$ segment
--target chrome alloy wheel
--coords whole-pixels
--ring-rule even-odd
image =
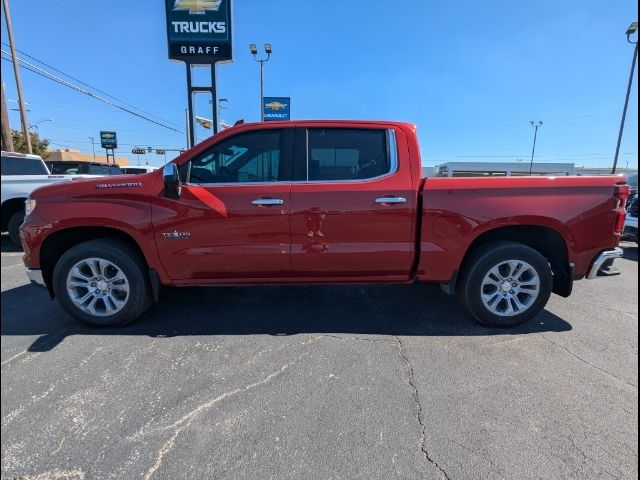
[[[111,261],[100,258],[93,257],[84,259],[74,264],[67,275],[66,286],[69,297],[77,308],[93,316],[108,316],[116,314],[126,305],[130,293],[129,282],[123,271]]]
[[[481,290],[481,298],[486,308],[494,314],[503,317],[519,315],[527,310],[534,304],[540,293],[541,284],[539,276],[535,269],[529,263],[519,260],[509,260],[500,263],[489,270],[482,281]]]

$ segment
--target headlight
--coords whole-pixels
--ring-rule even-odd
[[[31,198],[28,198],[25,202],[25,214],[28,215],[35,209],[36,205],[36,200]]]

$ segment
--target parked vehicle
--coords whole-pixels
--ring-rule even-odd
[[[154,171],[158,169],[158,167],[146,166],[126,166],[120,168],[122,174],[139,174],[148,173]]]
[[[79,175],[72,176],[66,175],[51,175],[41,156],[1,151],[1,220],[2,232],[8,232],[10,240],[17,246],[21,246],[19,228],[23,221],[25,214],[25,203],[30,193],[41,186],[83,178],[89,178],[93,176]]]
[[[529,320],[543,309],[551,293],[570,296],[574,280],[614,275],[613,259],[623,255],[619,245],[625,218],[625,204],[629,189],[623,176],[579,177],[423,178],[415,125],[393,122],[333,121],[248,123],[225,130],[183,154],[159,171],[128,178],[110,178],[38,189],[29,199],[28,215],[21,231],[28,277],[34,282],[45,286],[71,316],[93,325],[121,325],[136,319],[160,296],[161,286],[265,284],[329,284],[437,282],[447,293],[456,294],[469,313],[484,325],[513,326]]]
[[[627,210],[627,215],[624,228],[623,239],[631,241],[638,243],[638,197],[637,193],[630,202],[629,206]]]
[[[94,162],[55,161],[46,161],[47,166],[52,174],[67,175],[97,175],[101,176],[110,175],[118,175],[122,174],[121,168],[117,165],[113,164]]]

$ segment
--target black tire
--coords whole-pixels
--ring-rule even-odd
[[[10,241],[15,245],[22,248],[20,237],[20,227],[24,221],[25,215],[25,211],[19,211],[12,214],[8,221],[7,228],[9,235]]]
[[[553,277],[550,265],[544,256],[536,250],[520,243],[508,241],[500,241],[484,245],[471,252],[469,257],[465,260],[457,290],[458,297],[465,308],[479,323],[490,326],[511,327],[524,323],[530,320],[543,310],[547,303],[551,294],[553,285]],[[517,260],[526,262],[534,269],[539,279],[539,290],[537,298],[521,313],[509,316],[496,314],[487,307],[482,300],[483,280],[493,267],[510,260]]]
[[[118,239],[108,238],[103,238],[85,242],[76,245],[63,254],[56,264],[53,273],[52,285],[55,294],[63,308],[68,314],[84,323],[94,326],[120,326],[132,322],[148,309],[152,302],[152,296],[147,269],[143,260],[138,253],[127,243]],[[71,298],[66,287],[68,273],[76,263],[91,257],[102,258],[117,266],[125,275],[129,284],[129,291],[124,306],[114,314],[101,316],[93,315],[79,308]]]

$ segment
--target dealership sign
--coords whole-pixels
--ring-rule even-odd
[[[230,61],[232,57],[231,12],[231,0],[165,0],[169,58],[195,64],[214,64],[220,62]]]
[[[269,121],[290,120],[290,97],[264,97],[263,101],[264,121]]]
[[[101,144],[102,148],[109,149],[117,149],[117,139],[116,132],[112,131],[100,131],[100,136]]]

